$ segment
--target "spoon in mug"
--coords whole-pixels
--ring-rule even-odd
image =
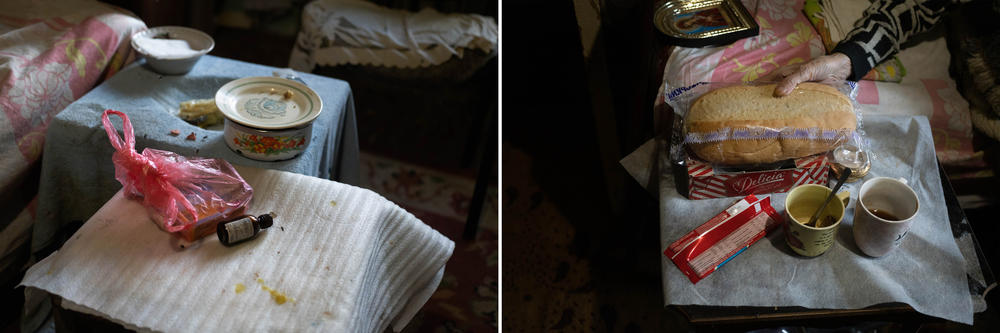
[[[825,209],[825,208],[829,203],[836,195],[843,184],[850,175],[851,175],[852,171],[850,168],[844,168],[842,173],[835,186],[819,208],[812,216],[808,223],[805,225],[812,226],[818,228],[822,227],[822,221],[819,221],[819,217]]]

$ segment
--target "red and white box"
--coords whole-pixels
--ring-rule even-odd
[[[770,196],[759,199],[753,195],[748,195],[671,244],[663,253],[689,278],[692,283],[696,283],[717,270],[762,238],[771,230],[783,223],[783,219],[770,204]]]
[[[703,199],[742,196],[753,194],[763,194],[787,192],[796,186],[807,184],[819,184],[824,185],[828,182],[829,166],[827,154],[818,154],[800,158],[794,160],[794,167],[780,169],[760,171],[730,171],[716,168],[709,164],[689,157],[685,159],[688,181],[688,199]]]

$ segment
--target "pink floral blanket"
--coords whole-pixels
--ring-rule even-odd
[[[677,87],[685,87],[698,82],[748,82],[756,80],[781,67],[810,60],[827,52],[821,39],[803,12],[803,0],[759,0],[744,2],[753,13],[761,29],[758,36],[741,39],[732,44],[714,48],[675,48],[668,59],[664,72],[664,87],[656,103],[663,103],[665,92]],[[862,115],[923,115],[929,118],[933,132],[938,159],[945,164],[975,163],[982,160],[972,149],[972,128],[967,101],[958,93],[954,80],[949,76],[948,67],[950,56],[943,36],[902,50],[897,56],[909,71],[900,83],[862,80],[859,84],[857,100],[861,106]]]
[[[30,230],[33,212],[32,205],[24,205],[34,197],[38,182],[37,172],[47,127],[53,117],[69,104],[135,59],[128,41],[131,35],[146,28],[144,23],[127,11],[94,1],[45,1],[7,0],[0,2],[0,156],[0,198],[4,199],[2,210],[22,213],[12,219],[6,218],[0,222],[0,257],[7,255],[23,242],[26,230]]]

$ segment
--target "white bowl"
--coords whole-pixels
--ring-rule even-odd
[[[184,74],[190,71],[202,55],[206,54],[214,48],[214,39],[205,33],[195,29],[177,26],[164,26],[152,28],[133,34],[131,40],[132,47],[145,57],[148,64],[157,72],[168,75],[177,75]]]
[[[251,159],[266,161],[277,161],[291,159],[305,151],[311,140],[312,124],[322,111],[322,100],[313,90],[301,83],[287,79],[274,77],[248,77],[229,82],[218,90],[215,97],[216,104],[226,118],[224,136],[227,146],[235,152]],[[291,92],[287,97],[285,92]]]

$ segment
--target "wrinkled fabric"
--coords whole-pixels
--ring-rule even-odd
[[[453,57],[462,58],[466,50],[479,50],[488,54],[497,49],[499,33],[496,21],[491,17],[474,14],[444,14],[429,8],[416,12],[386,8],[369,2],[354,0],[324,0],[310,3],[304,7],[302,26],[290,61],[291,67],[301,71],[310,72],[316,65],[333,66],[345,64],[409,68],[427,67],[444,63]]]

